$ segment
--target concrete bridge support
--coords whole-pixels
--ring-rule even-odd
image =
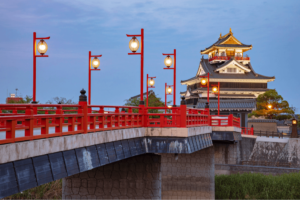
[[[96,168],[92,170],[74,175],[63,179],[63,199],[161,199],[161,156],[153,154],[142,155],[133,157],[100,167]]]
[[[161,154],[162,176],[162,199],[215,199],[215,185],[214,178],[215,174],[214,169],[214,148],[212,146],[197,152],[190,154]]]

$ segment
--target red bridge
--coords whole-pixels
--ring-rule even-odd
[[[240,127],[240,119],[232,115],[224,116],[209,115],[209,109],[203,109],[187,108],[183,100],[181,105],[177,107],[145,107],[143,104],[137,107],[131,106],[115,106],[93,105],[87,105],[87,101],[81,101],[77,104],[68,105],[56,104],[0,104],[0,144],[12,143],[22,141],[61,136],[65,135],[84,134],[91,132],[142,127],[159,127],[163,128],[168,127],[186,128],[190,127],[207,126],[229,126]],[[168,113],[151,113],[150,110],[166,110]],[[86,91],[81,91],[83,96]],[[111,108],[114,111],[106,111]]]

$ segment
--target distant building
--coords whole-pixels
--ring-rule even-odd
[[[8,103],[12,101],[17,102],[19,102],[23,100],[24,99],[20,97],[16,97],[15,94],[11,94],[9,98],[8,96],[6,99],[6,103]]]
[[[179,93],[183,96],[185,96],[188,107],[204,108],[207,101],[207,87],[200,87],[200,76],[206,76],[209,72],[210,89],[209,95],[210,99],[209,106],[211,114],[217,114],[218,104],[218,100],[217,95],[213,94],[211,90],[212,84],[216,85],[220,81],[220,115],[227,115],[231,113],[241,118],[241,126],[246,128],[248,118],[247,114],[256,109],[256,98],[268,90],[267,86],[268,82],[274,81],[275,77],[264,76],[255,72],[251,64],[250,59],[245,53],[247,51],[252,49],[252,45],[247,45],[242,43],[234,37],[230,28],[229,33],[223,36],[221,35],[215,43],[201,51],[201,54],[205,54],[208,55],[208,59],[201,58],[196,75],[189,79],[180,81],[182,85],[187,85],[186,91]]]

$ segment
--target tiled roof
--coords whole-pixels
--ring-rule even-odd
[[[254,99],[224,99],[226,100],[221,99],[220,102],[220,108],[221,112],[223,110],[255,110],[256,108],[256,100]],[[217,110],[218,108],[218,100],[210,100],[209,104],[210,110]],[[196,107],[199,108],[205,108],[206,99],[199,99]]]
[[[251,47],[251,45],[247,45],[243,44],[243,43],[239,45],[240,44],[220,44],[225,41],[230,37],[231,37],[231,34],[228,34],[227,36],[221,39],[217,39],[219,40],[217,41],[212,45],[207,48],[204,49],[206,50],[201,50],[201,52],[206,51],[208,49],[209,49],[214,46],[221,47]]]
[[[201,65],[206,73],[202,75],[206,75],[208,73],[210,74],[210,78],[232,79],[275,79],[275,76],[271,77],[258,74],[255,72],[254,71],[250,63],[246,65],[245,66],[252,70],[251,71],[251,72],[243,74],[235,74],[219,73],[214,71],[218,68],[219,68],[220,65],[223,65],[223,63],[210,64],[208,60],[209,59],[201,59],[198,69]],[[181,83],[183,83],[183,84],[189,81],[198,79],[200,78],[196,76],[194,77],[186,80],[182,80]]]

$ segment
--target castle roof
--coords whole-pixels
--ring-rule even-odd
[[[218,70],[219,69],[229,64],[234,60],[236,59],[232,58],[224,63],[220,63],[210,64],[208,59],[204,59],[202,58],[199,65],[196,75],[196,76],[186,80],[182,80],[180,84],[193,84],[196,82],[200,82],[200,78],[199,77],[200,75],[204,76],[208,74],[209,72],[210,79],[240,79],[245,81],[246,82],[250,80],[254,80],[260,81],[258,80],[263,80],[267,82],[273,81],[275,78],[275,76],[269,77],[271,76],[266,76],[256,73],[252,67],[251,63],[245,64],[247,65],[240,64],[242,68],[248,69],[249,72],[243,73],[242,74],[236,73],[219,73]]]
[[[220,38],[212,45],[208,47],[203,50],[201,50],[201,54],[206,54],[213,50],[215,47],[216,49],[223,48],[237,48],[248,49],[246,50],[252,49],[252,45],[247,45],[242,43],[233,36],[233,34],[230,28],[230,32],[227,34],[223,36],[220,35]]]

